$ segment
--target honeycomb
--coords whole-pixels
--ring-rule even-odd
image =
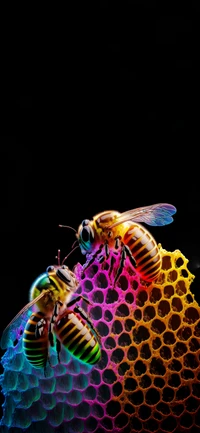
[[[82,274],[82,267],[79,263],[74,270],[81,281],[77,292],[87,297],[92,304],[87,306],[84,302],[80,303],[88,312],[101,337],[102,353],[100,361],[93,368],[79,361],[62,348],[60,365],[58,364],[55,350],[51,347],[51,363],[53,367],[48,366],[45,377],[43,371],[32,368],[25,359],[22,348],[21,333],[28,317],[23,317],[11,336],[9,346],[2,358],[4,372],[0,378],[0,382],[5,400],[3,406],[3,416],[0,424],[2,433],[17,433],[23,431],[30,433],[42,432],[47,433],[105,433],[109,432],[120,433],[159,433],[200,432],[200,369],[199,365],[200,351],[200,309],[190,289],[194,277],[187,268],[188,261],[180,251],[169,252],[160,247],[162,259],[162,269],[158,279],[149,285],[144,284],[128,262],[114,288],[113,288],[109,261],[100,264],[97,260]],[[113,256],[116,260],[115,267],[119,265],[119,257]]]

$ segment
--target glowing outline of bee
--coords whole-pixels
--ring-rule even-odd
[[[23,307],[7,326],[4,330],[1,341],[1,347],[6,348],[2,344],[6,339],[7,333],[16,320],[22,315],[31,307],[35,305],[37,309],[28,319],[23,332],[23,345],[25,357],[32,366],[36,368],[45,368],[48,360],[50,365],[49,352],[49,346],[54,346],[54,334],[56,339],[56,350],[59,363],[60,361],[59,355],[62,344],[73,355],[81,345],[82,352],[74,355],[77,359],[92,365],[99,361],[100,357],[100,337],[87,313],[80,306],[76,305],[73,310],[68,309],[81,300],[83,300],[90,305],[89,300],[80,294],[74,299],[69,302],[69,300],[78,287],[78,281],[73,272],[65,265],[48,266],[46,272],[41,274],[33,283],[30,289],[30,295],[31,301]],[[72,340],[68,340],[70,344],[66,346],[63,342],[66,335],[66,330],[68,325],[72,325],[70,331],[73,330],[73,341],[76,340],[76,344],[72,351],[70,347]],[[29,352],[35,343],[35,352],[29,355]],[[40,294],[35,296],[38,290],[42,290]],[[62,329],[60,329],[60,323],[62,323]],[[65,331],[63,336],[61,330]]]
[[[166,203],[160,203],[152,205],[137,208],[120,213],[114,210],[106,211],[97,214],[90,220],[84,219],[79,226],[76,235],[82,254],[89,256],[89,260],[83,265],[83,271],[89,267],[93,263],[96,258],[101,262],[109,258],[110,250],[117,251],[121,245],[121,257],[119,266],[114,279],[114,287],[124,267],[126,258],[128,256],[132,265],[138,272],[142,280],[148,283],[152,282],[158,277],[161,267],[161,258],[158,245],[156,241],[149,231],[140,223],[142,222],[152,226],[161,226],[169,224],[173,221],[172,215],[176,213],[176,209],[173,205]],[[110,271],[113,266],[113,255],[111,260]],[[102,255],[103,247],[105,250],[105,256]],[[69,227],[70,226],[59,225],[59,227]]]

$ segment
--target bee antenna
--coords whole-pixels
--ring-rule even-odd
[[[72,253],[73,252],[80,246],[78,245],[76,245],[67,255],[63,260],[61,264],[63,265],[64,263],[67,259]]]
[[[60,249],[58,249],[58,253],[56,257],[55,255],[56,260],[57,258],[58,266],[60,266]]]
[[[72,245],[72,247],[70,248],[74,249],[75,245],[78,244],[78,239],[76,239]]]
[[[73,230],[76,234],[76,230],[72,227],[67,225],[60,225],[60,223],[58,227],[63,228],[67,228]]]

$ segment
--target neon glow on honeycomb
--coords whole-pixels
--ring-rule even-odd
[[[101,337],[102,347],[101,360],[94,366],[90,366],[78,360],[66,350],[62,348],[60,365],[57,360],[56,351],[51,347],[51,361],[52,367],[48,366],[45,377],[43,370],[33,368],[26,360],[23,352],[21,335],[30,312],[26,313],[26,317],[20,318],[11,336],[9,345],[1,360],[4,370],[0,380],[5,401],[3,405],[3,416],[1,420],[1,433],[16,433],[20,432],[33,433],[84,433],[181,432],[196,433],[200,431],[200,369],[199,364],[200,346],[199,342],[200,330],[200,309],[190,289],[194,277],[187,268],[188,261],[180,251],[169,252],[160,247],[162,259],[162,268],[158,279],[147,286],[143,284],[131,265],[126,265],[114,289],[110,283],[108,260],[101,265],[97,260],[82,274],[82,267],[79,263],[74,269],[79,281],[78,293],[88,298],[92,305],[88,305],[87,310]]]

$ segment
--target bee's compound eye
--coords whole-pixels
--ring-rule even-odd
[[[71,284],[72,283],[72,279],[70,274],[66,269],[60,268],[61,269],[57,269],[56,274],[63,282],[67,284]]]
[[[48,266],[46,270],[46,272],[50,272],[54,271],[54,266]]]
[[[67,269],[67,266],[66,265],[62,265],[62,269]]]
[[[89,223],[89,221],[90,220],[86,219],[82,221],[82,226],[84,227],[88,225]]]
[[[89,240],[90,236],[90,231],[88,226],[84,227],[83,227],[81,235],[83,241],[86,242]]]
[[[71,283],[72,279],[70,274],[68,274],[70,273],[65,270],[65,278],[68,283]]]

